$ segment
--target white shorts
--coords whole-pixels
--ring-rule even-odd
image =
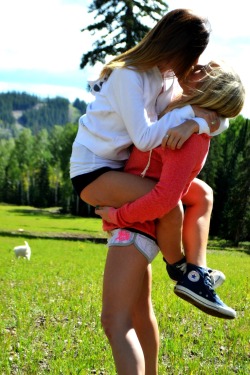
[[[108,247],[115,246],[127,246],[132,244],[145,256],[150,264],[159,252],[159,248],[154,240],[140,233],[133,232],[129,230],[123,229],[115,229],[110,232],[110,236],[107,243]]]

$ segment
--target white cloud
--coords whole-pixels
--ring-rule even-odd
[[[90,47],[91,43],[89,39],[84,37],[81,30],[84,26],[87,15],[87,8],[79,4],[64,3],[59,0],[45,0],[41,1],[27,0],[8,0],[1,6],[0,13],[0,32],[2,36],[1,43],[1,52],[0,69],[28,69],[47,70],[56,72],[68,70],[79,67],[81,55],[86,47]]]
[[[51,96],[58,91],[58,95],[64,92],[66,97],[71,98],[74,92],[80,93],[85,91],[87,74],[91,74],[92,78],[97,74],[97,68],[88,67],[82,71],[79,67],[82,54],[90,49],[93,39],[86,33],[79,31],[91,22],[92,15],[87,12],[87,6],[93,1],[87,0],[10,0],[0,2],[0,32],[2,36],[0,48],[0,91],[7,85],[10,91],[15,84],[16,79],[16,87],[24,87],[22,91],[31,89],[36,91],[38,95]],[[170,0],[166,2],[171,10],[175,8],[191,8],[207,16],[212,26],[212,32],[210,42],[202,58],[203,62],[217,57],[228,61],[240,75],[247,89],[247,96],[245,108],[243,114],[250,118],[250,83],[248,62],[250,50],[250,29],[248,25],[249,14],[245,0],[239,0],[232,4],[226,0],[211,0],[207,2],[199,0]],[[33,72],[33,82],[28,83],[24,71]],[[41,72],[50,73],[50,78],[41,83]],[[8,82],[9,72],[12,72],[12,79]],[[72,83],[69,82],[72,77]]]
[[[87,103],[94,99],[93,98],[92,94],[91,94],[85,90],[85,87],[81,88],[60,85],[48,84],[42,84],[18,83],[12,83],[0,82],[0,92],[16,91],[17,92],[27,92],[31,95],[37,96],[41,98],[54,98],[58,96],[64,98],[68,98],[71,103],[77,98],[86,102]]]

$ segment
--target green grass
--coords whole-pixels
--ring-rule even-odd
[[[39,235],[51,237],[55,236],[56,234],[61,236],[68,237],[76,235],[100,237],[104,236],[102,229],[101,219],[91,218],[83,218],[70,215],[62,215],[55,209],[37,209],[33,207],[25,206],[0,205],[0,234],[10,233],[31,235],[31,234],[39,236]]]
[[[250,272],[249,255],[244,253],[221,251],[208,251],[208,262],[211,267],[223,270],[227,276],[225,284],[221,286],[218,292],[223,301],[237,310],[237,318],[232,321],[228,321],[208,316],[181,300],[173,294],[171,281],[164,282],[164,276],[161,261],[158,257],[153,265],[154,270],[153,281],[153,296],[158,320],[162,337],[161,344],[162,362],[160,366],[161,370],[160,374],[214,374],[250,374],[250,317],[249,313],[250,301],[249,270]]]
[[[108,345],[101,329],[99,320],[101,305],[101,290],[103,267],[107,247],[84,242],[74,242],[62,240],[33,239],[28,241],[32,251],[31,260],[15,259],[12,252],[12,247],[23,242],[21,238],[17,239],[5,237],[1,239],[0,259],[1,267],[1,302],[0,309],[1,313],[0,326],[1,330],[0,347],[0,368],[3,374],[40,374],[44,373],[61,374],[87,374],[94,370],[100,371],[102,367],[106,367],[106,361],[111,364],[108,367],[112,374],[112,360]]]
[[[31,238],[27,239],[33,252],[30,261],[14,258],[13,247],[22,243],[27,238],[26,237],[0,236],[0,281],[1,285],[0,304],[0,375],[37,375],[42,374],[63,375],[75,374],[88,375],[94,374],[116,375],[110,348],[100,324],[101,296],[103,271],[107,249],[104,244],[94,244],[90,242]],[[250,295],[249,278],[250,270],[249,255],[244,252],[217,250],[208,252],[208,262],[210,266],[223,270],[227,276],[226,282],[219,290],[220,298],[237,310],[237,319],[230,321],[214,318],[206,315],[173,294],[173,283],[166,276],[161,256],[157,257],[153,263],[153,301],[161,335],[161,346],[159,360],[159,375],[228,375],[235,374],[246,375],[250,373]],[[0,207],[11,216],[3,222],[5,231],[20,227],[20,219],[32,227],[26,226],[27,231],[49,231],[52,226],[54,232],[66,232],[71,228],[70,217],[59,218],[41,212],[36,214],[37,221],[29,212],[12,211],[11,205]],[[77,218],[79,225],[79,234],[83,226],[88,233],[88,220]],[[91,226],[100,235],[100,220]]]

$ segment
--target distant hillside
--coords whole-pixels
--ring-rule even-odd
[[[47,129],[48,131],[55,125],[64,125],[68,123],[73,123],[77,122],[80,116],[86,112],[86,103],[77,99],[71,104],[68,99],[60,97],[42,99],[36,96],[25,93],[11,92],[6,93],[0,93],[0,139],[5,138],[15,137],[23,127],[30,128],[34,135],[42,129]]]

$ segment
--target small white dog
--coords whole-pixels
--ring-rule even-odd
[[[13,249],[15,253],[16,257],[23,257],[29,260],[30,260],[31,254],[31,250],[29,245],[26,240],[25,242],[24,240],[25,244],[26,245],[21,246],[17,246]]]

